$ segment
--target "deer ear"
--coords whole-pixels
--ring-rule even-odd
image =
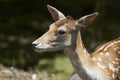
[[[60,11],[53,7],[49,5],[47,5],[47,7],[52,16],[55,21],[56,21],[60,19],[64,19],[65,18],[64,14],[60,12]]]
[[[95,19],[98,14],[96,11],[95,13],[94,13],[84,16],[78,20],[78,25],[84,27],[88,25]]]

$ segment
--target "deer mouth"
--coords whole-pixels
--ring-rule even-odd
[[[38,53],[48,52],[61,50],[63,48],[59,46],[61,45],[58,43],[45,44],[40,44],[42,43],[36,44],[32,43],[34,51]]]
[[[52,46],[45,44],[40,44],[42,43],[36,44],[34,42],[32,43],[34,51],[40,53],[45,52],[47,50],[52,48]]]

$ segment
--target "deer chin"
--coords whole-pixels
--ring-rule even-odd
[[[49,52],[54,51],[58,51],[63,49],[63,47],[62,46],[58,46],[58,44],[54,45],[56,44],[48,45],[50,44],[45,44],[43,45],[39,44],[33,47],[34,51],[36,51],[38,53]]]

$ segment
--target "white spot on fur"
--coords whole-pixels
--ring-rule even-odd
[[[96,59],[94,56],[93,58],[94,62]]]
[[[102,60],[99,56],[98,61],[102,62]]]
[[[117,62],[113,61],[111,62],[114,64]]]
[[[117,48],[112,48],[115,50],[117,50]]]
[[[118,44],[120,41],[119,39]]]
[[[100,54],[101,55],[103,55],[102,51]]]
[[[117,58],[114,59],[117,61],[119,61],[119,59]]]
[[[115,79],[115,74],[112,74],[112,78]]]
[[[109,65],[109,69],[113,71],[115,71],[115,69],[112,63],[107,64]]]
[[[105,65],[98,63],[97,64],[98,66],[104,70],[106,67]]]
[[[108,52],[106,52],[106,56],[109,56],[111,54]]]

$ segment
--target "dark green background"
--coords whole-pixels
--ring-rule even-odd
[[[90,52],[93,51],[96,46],[105,42],[118,38],[120,35],[120,0],[0,0],[0,64],[3,64],[8,67],[14,66],[15,67],[27,70],[28,69],[32,67],[34,67],[38,65],[38,61],[44,58],[48,58],[52,60],[58,55],[62,55],[64,56],[63,52],[59,52],[49,53],[38,54],[33,51],[31,43],[45,32],[47,31],[50,24],[54,22],[50,14],[47,9],[47,4],[48,4],[55,7],[65,14],[65,15],[69,15],[76,19],[80,18],[80,17],[94,12],[98,12],[100,14],[99,15],[93,23],[87,28],[81,30],[82,34],[83,42],[84,40],[85,45]],[[54,64],[50,63],[47,65],[41,65],[42,69],[46,68],[49,66],[54,66],[52,65]]]

